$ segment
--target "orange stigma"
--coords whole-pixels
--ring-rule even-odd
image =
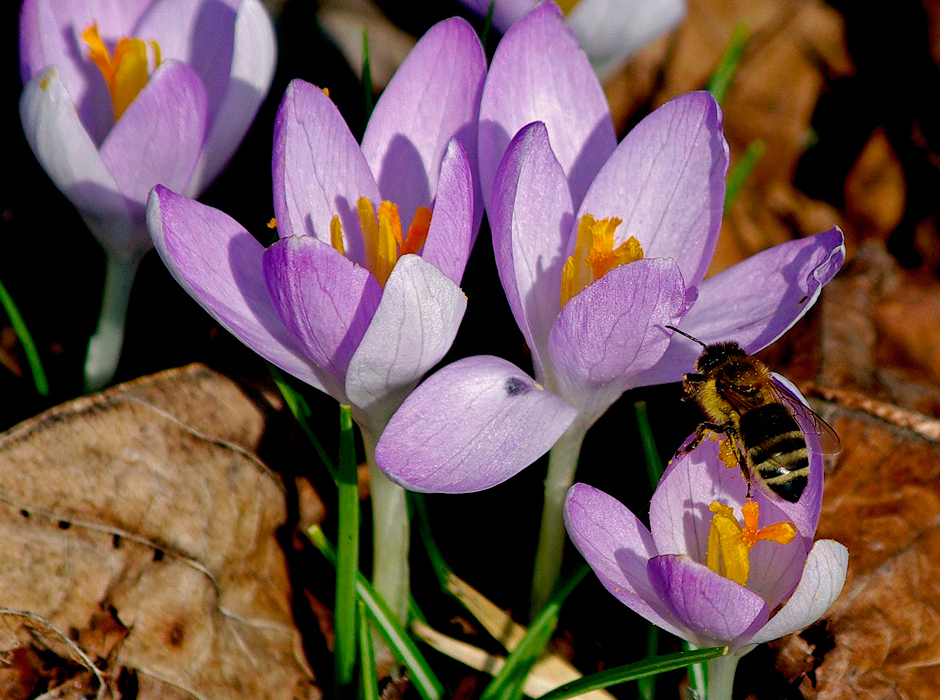
[[[432,213],[427,207],[421,206],[417,209],[406,236],[402,235],[402,227],[397,205],[389,201],[383,201],[380,205],[377,215],[369,198],[360,197],[357,202],[357,209],[363,236],[365,252],[365,266],[376,278],[383,288],[400,256],[411,253],[418,254],[423,248],[429,231]],[[339,253],[346,255],[339,216],[335,215],[330,222],[331,244]]]
[[[732,508],[718,502],[710,503],[710,510],[714,513],[709,534],[707,549],[707,565],[713,571],[742,585],[746,585],[749,575],[749,552],[760,541],[770,541],[782,545],[790,544],[796,534],[796,528],[792,523],[784,521],[758,529],[759,515],[759,507],[757,501],[748,501],[742,506],[743,528],[735,517]]]

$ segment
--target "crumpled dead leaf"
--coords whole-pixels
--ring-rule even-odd
[[[55,653],[74,678],[82,674],[76,646],[100,666],[112,697],[121,696],[121,688],[136,687],[137,698],[316,698],[321,696],[300,647],[300,635],[293,622],[287,566],[274,533],[288,517],[282,482],[253,455],[269,417],[231,381],[196,364],[149,377],[61,405],[11,429],[0,437],[0,604],[9,613],[0,618],[0,648],[9,659],[31,648]]]
[[[731,147],[732,164],[737,163],[750,144],[760,139],[765,150],[744,186],[725,213],[722,233],[708,274],[714,274],[759,251],[794,238],[815,234],[843,221],[844,217],[830,205],[811,199],[794,188],[793,181],[798,162],[812,142],[811,120],[821,94],[831,77],[851,75],[855,70],[845,42],[845,31],[841,15],[821,0],[793,3],[786,0],[690,0],[686,19],[674,35],[650,45],[608,82],[606,90],[613,109],[614,123],[623,129],[636,109],[647,104],[656,106],[690,90],[704,89],[738,26],[747,27],[747,44],[722,104],[725,134]],[[855,232],[846,230],[851,241]]]
[[[855,391],[816,391],[829,400],[822,414],[841,435],[844,449],[826,483],[826,491],[818,537],[836,539],[848,547],[850,553],[848,577],[841,597],[823,620],[802,633],[781,641],[777,668],[794,681],[807,699],[862,697],[874,700],[934,698],[940,683],[940,637],[936,636],[940,606],[940,488],[940,421],[873,400]]]

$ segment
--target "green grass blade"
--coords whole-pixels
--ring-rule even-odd
[[[359,598],[357,605],[358,634],[360,667],[360,697],[364,700],[379,700],[379,692],[371,630],[367,608],[363,601]]]
[[[754,139],[747,147],[744,153],[731,169],[728,175],[725,202],[726,209],[736,197],[758,162],[766,150],[766,143],[761,139]]]
[[[640,700],[654,700],[655,696],[656,677],[654,675],[641,678],[637,680]],[[654,658],[658,655],[659,632],[659,628],[652,624],[648,624],[647,647],[647,659]]]
[[[651,491],[655,490],[662,476],[664,469],[649,419],[646,401],[636,401],[634,405],[638,426],[640,432],[642,448],[644,453]]]
[[[481,34],[481,45],[485,55],[487,51],[487,43],[492,31],[494,11],[496,2],[496,0],[491,0],[487,13],[482,33]]]
[[[364,93],[364,101],[367,117],[372,114],[374,107],[374,88],[371,76],[371,66],[368,42],[367,28],[363,27],[362,34],[362,79],[361,77]]]
[[[568,596],[590,571],[588,566],[584,565],[559,588],[554,593],[528,629],[522,641],[507,658],[505,664],[483,693],[480,700],[494,700],[510,697],[516,692],[516,686],[521,686],[528,672],[541,655],[557,625],[560,610],[564,601]]]
[[[359,544],[359,508],[357,467],[351,406],[340,405],[340,436],[338,486],[338,522],[336,591],[334,613],[335,638],[334,663],[336,698],[351,698],[355,696],[355,667],[357,655],[356,590],[355,579],[358,572]]]
[[[451,572],[433,536],[424,495],[409,491],[408,497],[414,517],[412,521],[416,523],[420,538],[432,565],[435,575],[442,590],[449,593],[446,583]]]
[[[719,104],[722,102],[736,73],[748,41],[748,27],[744,24],[738,24],[734,29],[728,44],[714,72],[707,88]]]
[[[37,393],[44,397],[49,396],[49,385],[35,344],[20,313],[7,289],[0,282],[0,301],[23,348],[33,379]]]
[[[336,468],[332,460],[323,448],[311,427],[308,420],[311,414],[310,408],[303,397],[290,386],[281,370],[272,364],[267,363],[268,369],[288,407],[315,450],[319,459],[327,469],[332,479],[335,483],[338,477]]]
[[[539,700],[562,700],[595,690],[678,669],[725,655],[728,647],[716,647],[660,656],[596,673],[566,684],[540,697]]]
[[[701,662],[690,666],[688,676],[689,687],[693,692],[695,698],[705,698],[706,696],[708,673],[708,667],[707,663]],[[694,651],[695,647],[686,641],[683,641],[683,649],[687,651]]]
[[[357,572],[356,577],[356,589],[359,597],[365,604],[370,615],[389,647],[408,668],[410,672],[410,678],[418,692],[424,700],[439,700],[443,693],[443,687],[412,639],[408,635],[397,618],[390,610],[385,602],[374,590],[362,574]],[[318,526],[313,526],[307,530],[307,535],[330,562],[335,564],[336,558],[335,550]]]

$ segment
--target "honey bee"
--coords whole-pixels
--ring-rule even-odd
[[[839,439],[831,427],[819,416],[774,381],[771,372],[763,362],[745,352],[737,342],[731,341],[708,345],[677,328],[665,326],[703,346],[704,350],[695,363],[694,372],[685,374],[682,382],[686,398],[696,402],[708,419],[697,427],[695,438],[678,453],[685,454],[693,449],[709,434],[724,434],[736,462],[741,469],[747,484],[747,499],[751,498],[751,478],[782,499],[794,503],[799,500],[807,484],[810,471],[807,440],[795,416],[809,416],[814,435],[818,435],[821,454],[837,454],[840,450]]]

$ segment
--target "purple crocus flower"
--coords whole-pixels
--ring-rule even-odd
[[[737,660],[756,645],[802,629],[820,618],[840,594],[845,580],[848,554],[844,546],[832,540],[814,540],[822,502],[824,468],[809,418],[797,416],[810,448],[810,481],[798,504],[786,503],[761,487],[753,488],[754,500],[746,501],[746,486],[737,467],[729,469],[719,455],[719,441],[706,440],[691,452],[675,459],[667,468],[651,500],[649,530],[632,512],[612,497],[586,484],[576,484],[569,489],[564,508],[565,523],[572,540],[610,593],[646,619],[698,647],[729,646],[729,656],[715,661],[715,672],[709,674],[709,698],[730,697],[730,685]]]
[[[125,2],[25,0],[20,12],[20,69],[25,86],[19,108],[27,141],[46,173],[77,209],[108,255],[108,275],[101,323],[90,347],[85,379],[91,389],[109,382],[119,356],[128,293],[140,258],[152,245],[144,220],[149,189],[159,183],[194,196],[201,192],[225,165],[244,136],[268,90],[273,76],[276,50],[274,32],[269,18],[259,0],[136,0]]]
[[[539,549],[536,559],[534,606],[544,602],[557,576],[564,540],[561,509],[586,431],[626,389],[678,380],[692,367],[700,347],[664,328],[676,325],[707,343],[733,339],[751,354],[775,341],[807,311],[844,261],[843,237],[839,228],[769,249],[705,281],[720,229],[728,159],[719,106],[707,92],[683,94],[645,117],[618,146],[602,89],[555,4],[542,3],[515,24],[500,42],[486,79],[480,113],[480,171],[499,275],[514,317],[532,353],[535,380],[515,365],[493,358],[472,358],[445,367],[413,392],[390,421],[376,448],[376,461],[392,480],[417,491],[454,493],[487,489],[509,478],[551,448]]]
[[[673,29],[685,16],[686,6],[685,0],[559,0],[558,5],[564,10],[566,22],[574,32],[599,76],[603,77],[611,73],[647,43]],[[493,12],[493,26],[502,34],[537,4],[537,0],[496,0]],[[491,4],[490,0],[461,0],[463,4],[480,16],[486,16]]]
[[[844,260],[843,236],[838,229],[777,246],[703,281],[720,229],[728,156],[718,105],[707,92],[687,93],[645,117],[617,146],[602,90],[555,6],[545,2],[512,27],[500,44],[486,80],[480,118],[480,167],[500,278],[516,321],[532,353],[536,381],[512,364],[485,358],[463,360],[439,371],[413,393],[391,421],[378,446],[378,461],[392,478],[418,491],[462,492],[486,489],[514,475],[554,443],[569,424],[582,433],[628,388],[682,380],[701,348],[663,328],[676,325],[707,343],[735,339],[751,354],[775,341],[807,311]],[[605,273],[563,297],[564,268],[569,257],[614,258],[617,247],[637,259],[610,267]],[[622,219],[603,249],[605,230],[596,235],[593,249],[578,238],[585,217]]]
[[[273,155],[274,207],[279,240],[267,249],[230,216],[159,186],[151,193],[148,220],[156,249],[178,282],[217,320],[252,349],[293,376],[351,406],[363,435],[370,464],[375,441],[399,403],[450,347],[467,305],[459,285],[482,211],[475,178],[477,117],[486,67],[482,48],[471,27],[460,18],[437,23],[417,44],[378,100],[360,147],[325,91],[297,79],[288,87],[276,119]],[[392,557],[404,547],[402,566],[407,566],[407,523],[403,493],[373,469],[372,484],[374,509],[391,499],[393,512],[376,513],[376,556]],[[389,604],[403,616],[408,594],[406,578],[403,587],[383,591]]]

